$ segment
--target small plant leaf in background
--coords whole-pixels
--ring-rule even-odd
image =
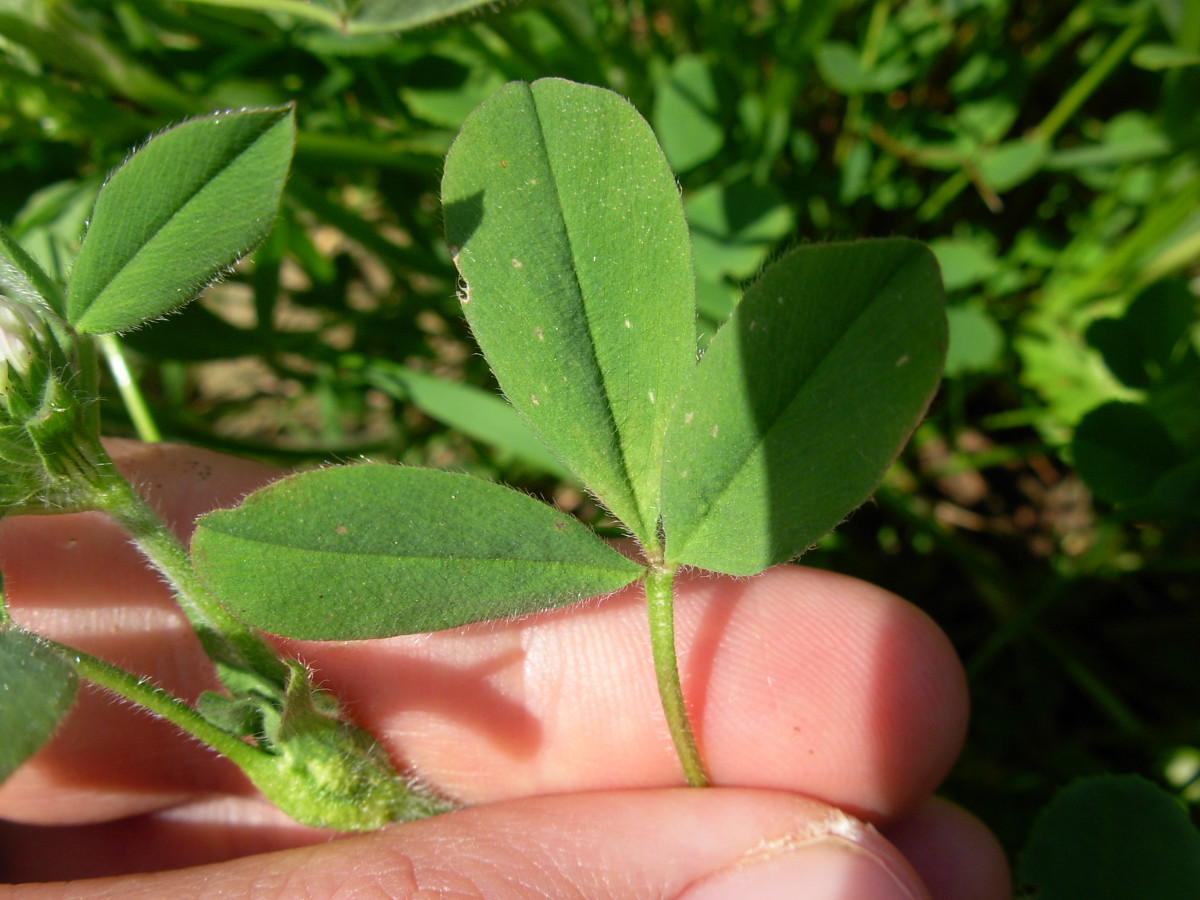
[[[53,304],[59,315],[65,318],[65,295],[56,285],[65,284],[75,259],[80,237],[85,228],[101,183],[99,176],[90,176],[70,181],[58,182],[41,189],[29,197],[12,223],[10,237],[19,240],[21,246],[54,283],[58,295]]]
[[[408,83],[398,91],[409,111],[422,121],[446,128],[458,129],[470,113],[504,84],[505,80],[498,72],[481,63],[478,55],[448,40],[444,45],[438,45],[435,52],[421,57],[410,65]]]
[[[1045,142],[1019,140],[1002,143],[987,153],[980,166],[981,174],[988,187],[999,193],[1003,193],[1014,188],[1036,174],[1044,163],[1048,155],[1048,148]]]
[[[484,7],[496,7],[495,0],[361,0],[349,3],[345,26],[349,33],[395,32],[421,27],[455,16],[472,12]]]
[[[569,474],[532,432],[511,406],[493,392],[468,384],[450,381],[406,367],[376,360],[365,373],[366,380],[389,395],[411,403],[432,418],[544,472],[566,479]]]
[[[859,53],[852,45],[839,41],[828,41],[818,47],[815,54],[817,67],[823,79],[837,91],[850,95],[872,92],[887,92],[908,81],[913,75],[913,69],[902,62],[892,61],[865,68]]]
[[[691,229],[696,272],[699,279],[713,281],[728,277],[738,281],[746,280],[757,274],[770,254],[795,227],[794,216],[777,189],[769,185],[757,185],[748,179],[740,179],[728,185],[710,184],[691,193],[685,203],[685,212]]]
[[[982,372],[994,370],[999,364],[1004,347],[1004,332],[986,310],[975,304],[958,304],[947,309],[947,319],[949,331],[949,342],[945,366],[945,375],[952,377],[971,372]]]
[[[1200,54],[1172,44],[1143,44],[1136,49],[1132,55],[1132,62],[1141,68],[1152,71],[1193,66],[1200,66]]]
[[[41,640],[11,623],[0,611],[0,682],[3,698],[0,709],[0,783],[4,780],[50,738],[62,718],[73,704],[77,686],[77,676],[71,665]]]
[[[859,54],[853,46],[841,41],[825,41],[816,51],[815,60],[822,79],[837,91],[849,95],[865,92],[870,86],[869,73],[863,69],[859,58]]]
[[[1000,265],[991,248],[984,241],[968,239],[941,239],[929,242],[928,246],[937,258],[944,288],[948,293],[985,282],[1000,270]]]
[[[292,476],[253,493],[238,509],[213,512],[200,520],[191,548],[200,577],[231,612],[259,629],[296,638],[350,640],[438,630],[478,621],[539,611],[617,590],[636,579],[643,569],[604,544],[585,525],[526,495],[470,476],[412,467],[368,464],[317,470]]]
[[[451,17],[472,12],[481,7],[495,5],[494,0],[316,0],[193,0],[182,0],[188,3],[229,7],[250,11],[289,15],[321,24],[349,35],[399,32],[429,25]]]
[[[1018,883],[1036,900],[1144,900],[1191,900],[1200,895],[1200,835],[1177,800],[1151,783],[1134,775],[1084,778],[1061,790],[1040,814],[1031,831],[1018,865]]]
[[[294,140],[294,119],[291,108],[224,112],[185,122],[154,137],[111,175],[99,195],[69,283],[67,302],[68,319],[80,332],[97,334],[130,329],[188,303],[205,286],[257,245],[271,228],[289,167]]]
[[[674,410],[665,450],[663,527],[666,535],[666,561],[747,576],[800,554],[867,498],[920,420],[940,380],[947,339],[943,299],[936,263],[928,249],[908,239],[801,247],[767,269],[714,338]]]
[[[553,451],[644,544],[656,542],[662,444],[669,407],[695,367],[694,300],[690,244],[676,182],[648,125],[625,99],[606,90],[554,79],[507,85],[467,119],[447,158],[442,186],[448,242],[457,247],[457,265],[467,285],[461,303],[473,332],[508,399]]]
[[[1150,499],[1153,511],[1158,514],[1166,514],[1189,518],[1194,524],[1200,524],[1200,457],[1195,457],[1174,467],[1162,475],[1154,485]]]
[[[1140,404],[1114,401],[1093,409],[1082,419],[1074,435],[1072,451],[1079,474],[1094,494],[1107,502],[1118,503],[1139,500],[1150,493],[1158,479],[1183,459],[1166,428],[1153,413]]]
[[[677,173],[689,171],[714,156],[725,143],[725,130],[718,120],[719,102],[710,67],[700,56],[682,56],[675,61],[666,77],[658,82],[653,113],[654,129],[666,158]]]
[[[1167,376],[1186,354],[1185,344],[1196,317],[1196,299],[1184,280],[1171,279],[1156,282],[1143,290],[1134,298],[1120,318],[1102,318],[1091,323],[1086,332],[1087,342],[1101,352],[1109,370],[1127,386],[1141,389],[1150,388]]]

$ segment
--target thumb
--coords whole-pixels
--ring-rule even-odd
[[[215,865],[122,879],[120,895],[126,898],[217,896],[235,898],[260,894],[264,886],[287,896],[481,896],[493,899],[567,896],[599,900],[626,897],[695,899],[801,897],[809,900],[925,900],[929,897],[900,853],[871,828],[826,805],[785,793],[734,789],[661,789],[530,798],[468,809],[431,819],[391,827],[373,834]],[[87,897],[86,883],[75,882],[73,897]],[[105,889],[113,889],[115,879],[104,879]]]

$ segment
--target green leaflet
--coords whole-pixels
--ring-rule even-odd
[[[184,122],[156,136],[113,173],[100,192],[70,280],[66,306],[69,321],[81,332],[97,334],[129,329],[189,302],[200,290],[260,242],[271,228],[289,166],[294,142],[294,117],[290,108],[223,112]]]
[[[674,61],[668,74],[657,83],[653,116],[655,130],[667,158],[676,172],[683,173],[712,158],[722,147],[726,138],[725,129],[719,119],[720,104],[710,67],[706,60],[697,56],[681,56]]]
[[[44,304],[58,313],[62,312],[62,296],[57,287],[40,267],[1,223],[0,225],[0,293],[35,307]]]
[[[495,0],[316,0],[195,0],[184,0],[184,2],[292,15],[299,18],[317,22],[350,35],[398,32],[429,25],[448,18],[472,12],[483,6],[495,6]]]
[[[665,448],[663,521],[668,564],[686,564],[728,574],[750,575],[800,554],[867,498],[920,419],[937,386],[946,349],[946,325],[937,267],[931,252],[913,240],[887,240],[802,247],[771,266],[749,290],[728,323],[716,335],[675,408]]]
[[[201,519],[192,543],[193,560],[203,581],[236,616],[269,632],[310,639],[358,639],[437,630],[472,622],[539,611],[619,589],[639,577],[643,568],[612,550],[581,523],[524,494],[473,477],[420,468],[370,464],[318,470],[293,476],[254,493],[237,509],[214,512]]]
[[[1178,798],[1136,775],[1104,775],[1080,779],[1058,792],[1036,821],[1018,863],[1018,883],[1029,886],[1029,894],[1042,900],[1127,900],[1144,897],[1159,900],[1190,900],[1200,895],[1200,836]]]
[[[694,368],[694,299],[689,240],[676,184],[648,125],[624,98],[602,89],[548,79],[507,85],[468,118],[447,157],[443,185],[446,227],[466,288],[462,296],[464,313],[506,396],[548,446],[645,545],[657,546],[662,444],[670,408]]]
[[[61,719],[73,704],[77,686],[77,676],[72,666],[43,641],[7,620],[0,611],[0,689],[3,699],[0,706],[0,783],[4,780],[50,738]]]
[[[352,34],[406,30],[427,25],[458,15],[467,14],[485,6],[495,7],[495,0],[360,0],[360,2],[348,4],[350,11],[346,18],[345,29]]]
[[[1152,411],[1141,404],[1112,401],[1089,411],[1079,423],[1072,441],[1072,453],[1078,473],[1095,496],[1109,503],[1129,503],[1143,499],[1152,492],[1158,481],[1185,458],[1163,423]]]

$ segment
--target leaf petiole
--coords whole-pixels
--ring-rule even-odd
[[[675,568],[671,566],[654,565],[649,568],[644,582],[653,658],[659,692],[670,733],[688,784],[694,787],[703,787],[709,784],[683,697],[676,652],[673,607],[673,589]]]

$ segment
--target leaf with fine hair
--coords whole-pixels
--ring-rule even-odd
[[[34,307],[43,304],[61,315],[63,301],[61,291],[30,255],[2,224],[0,224],[0,293]]]
[[[657,546],[662,444],[671,405],[694,369],[694,293],[689,240],[677,186],[648,125],[625,99],[607,90],[554,79],[506,85],[468,118],[447,157],[443,182],[446,230],[466,286],[461,298],[465,315],[507,398],[552,451],[644,545]]]
[[[617,590],[639,577],[644,569],[604,544],[582,523],[526,495],[474,477],[422,468],[366,464],[317,470],[292,476],[253,493],[239,508],[214,512],[201,519],[192,542],[193,559],[202,580],[234,615],[263,630],[296,638],[331,640],[361,639],[438,630],[473,622],[540,611]]]
[[[26,760],[45,744],[74,702],[78,681],[74,668],[57,652],[36,636],[21,629],[0,613],[0,736],[0,782],[4,781]]]
[[[127,330],[180,307],[263,240],[272,225],[289,168],[294,144],[294,116],[291,107],[219,113],[187,121],[155,136],[114,171],[100,191],[69,282],[66,304],[67,318],[79,332],[98,334]]]
[[[947,342],[943,297],[936,262],[927,248],[912,240],[891,239],[800,247],[771,266],[748,291],[731,318],[715,336],[673,412],[664,455],[665,561],[736,575],[751,575],[801,554],[869,496],[922,417],[939,383]]]

